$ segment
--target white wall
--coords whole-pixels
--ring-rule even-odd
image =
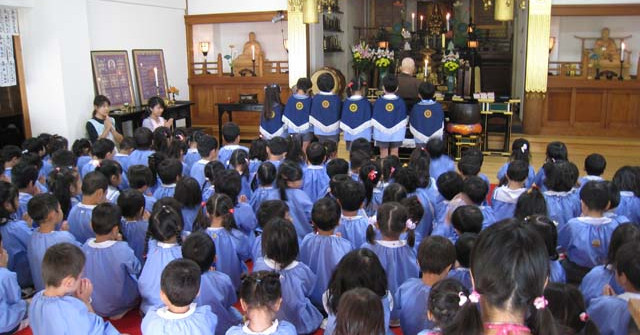
[[[202,14],[228,13],[241,12],[257,12],[262,11],[287,10],[287,0],[239,0],[235,1],[217,0],[188,0],[188,11],[189,15]]]

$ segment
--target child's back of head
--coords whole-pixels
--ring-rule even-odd
[[[62,281],[69,279],[78,280],[83,270],[86,261],[86,257],[80,248],[70,243],[58,243],[48,248],[45,254],[41,265],[43,280],[46,287],[56,288],[63,287],[67,288]],[[72,289],[65,293],[73,293]]]
[[[267,223],[264,229],[262,237],[262,252],[265,257],[271,259],[277,264],[278,270],[285,268],[297,259],[299,248],[296,230],[291,222],[287,220],[279,218],[275,218]]]
[[[113,152],[115,148],[115,143],[109,139],[103,138],[105,139],[99,139],[95,142],[94,143],[92,147],[92,155],[99,159],[103,159],[107,158],[107,156]]]
[[[78,139],[73,142],[71,151],[78,157],[89,155],[91,152],[91,142],[87,139]]]
[[[567,192],[576,186],[579,173],[577,166],[570,162],[561,160],[554,163],[549,163],[545,164],[545,170],[546,178],[544,182],[545,185],[549,190],[557,192]]]
[[[418,88],[418,92],[421,99],[426,100],[432,100],[436,92],[435,87],[433,84],[426,82],[421,82]]]
[[[67,168],[71,169],[77,166],[77,157],[73,152],[68,150],[63,149],[57,151],[53,153],[51,157],[51,161],[53,168],[59,167],[60,168]]]
[[[249,313],[255,310],[264,310],[269,311],[275,314],[276,311],[282,296],[280,277],[279,273],[268,271],[255,271],[245,277],[244,278],[239,289],[239,297]]]
[[[449,271],[456,261],[456,250],[451,241],[444,237],[440,236],[430,236],[422,240],[418,248],[417,257],[421,272],[430,274],[439,275]]]
[[[462,175],[466,177],[475,176],[479,173],[482,167],[483,161],[483,155],[477,148],[471,148],[463,151],[462,156],[458,164],[458,169]]]
[[[323,144],[324,147],[326,152],[326,159],[328,160],[336,158],[338,149],[337,144],[335,141],[331,140],[325,140]]]
[[[465,205],[456,208],[451,215],[451,223],[455,229],[461,234],[468,233],[472,233],[479,234],[482,229],[482,224],[484,220],[482,212],[478,206],[470,205]]]
[[[261,163],[257,171],[256,176],[258,180],[260,185],[265,186],[271,186],[275,182],[277,175],[277,170],[274,164],[270,162],[266,161],[266,162]]]
[[[320,142],[314,142],[309,144],[306,150],[306,155],[308,160],[311,165],[321,165],[325,160],[326,156],[326,152],[325,148]]]
[[[604,172],[606,168],[606,160],[602,154],[594,153],[589,155],[585,158],[584,167],[587,175],[594,176],[601,176]]]
[[[624,245],[628,243],[636,243],[640,242],[640,229],[635,224],[631,223],[625,223],[618,226],[613,232],[611,236],[609,247],[607,255],[607,264],[614,264],[617,251]]]
[[[356,211],[361,208],[365,198],[365,187],[361,183],[354,181],[349,178],[339,185],[335,185],[336,187],[336,193],[334,193],[339,201],[343,211]]]
[[[547,208],[546,201],[541,191],[537,187],[533,187],[519,196],[514,213],[514,217],[520,220],[524,220],[528,216],[537,214],[546,216],[548,213]]]
[[[478,206],[482,204],[488,194],[489,188],[487,184],[484,180],[479,177],[475,176],[471,176],[464,180],[463,187],[463,193],[465,193],[474,204],[478,205]]]
[[[334,230],[339,223],[341,214],[340,207],[338,203],[334,199],[326,197],[320,199],[314,203],[311,214],[312,221],[315,227],[319,230],[325,232],[329,232]]]
[[[303,78],[299,78],[296,83],[296,89],[303,92],[304,92],[305,95],[311,88],[313,84],[312,83],[310,79],[305,77],[301,77]]]
[[[267,142],[267,147],[268,151],[267,152],[274,156],[278,156],[283,155],[287,152],[287,146],[288,146],[287,142],[284,138],[280,137],[274,137]]]
[[[323,92],[330,92],[334,89],[335,85],[335,82],[332,75],[328,73],[324,73],[317,77],[317,85],[319,90]]]
[[[394,176],[394,182],[403,186],[407,192],[407,193],[411,193],[415,192],[418,187],[419,178],[416,170],[411,166],[406,167],[401,167],[396,170]]]
[[[218,142],[214,137],[207,135],[205,135],[199,138],[198,142],[197,147],[199,155],[203,158],[207,158],[210,156],[211,152],[218,149]]]
[[[187,178],[180,179],[176,185],[174,196],[174,198],[180,202],[183,206],[188,208],[192,208],[201,204],[202,196],[200,190],[200,185],[196,179],[189,177],[185,177]]]
[[[13,167],[11,175],[12,183],[20,189],[24,189],[30,186],[34,186],[36,184],[38,177],[38,169],[33,165],[22,161]]]
[[[335,158],[337,159],[333,159],[327,163],[326,168],[327,175],[328,175],[331,180],[335,175],[341,174],[345,175],[349,173],[349,163],[345,160],[341,158]]]
[[[612,180],[613,183],[620,191],[633,192],[636,197],[640,195],[640,175],[637,168],[630,166],[623,166],[616,171]]]
[[[159,177],[163,184],[167,185],[174,184],[177,182],[179,176],[181,176],[183,167],[181,162],[176,159],[164,159],[158,164],[157,171]]]
[[[334,334],[339,335],[362,334],[385,334],[384,311],[382,301],[374,292],[367,288],[359,287],[347,291],[340,299],[336,316],[336,322]]]
[[[93,171],[85,175],[82,182],[82,192],[83,196],[90,196],[94,194],[101,189],[105,193],[108,187],[109,183],[107,178],[104,174],[97,171]]]
[[[432,320],[439,329],[443,329],[450,325],[454,320],[459,311],[465,304],[468,299],[467,295],[469,294],[468,290],[460,282],[455,279],[443,279],[435,284],[431,289],[429,293],[428,304],[428,310]]]
[[[217,193],[222,193],[228,195],[232,200],[234,204],[237,204],[237,199],[242,187],[241,185],[242,181],[240,175],[236,171],[232,170],[224,170],[219,173],[218,177],[214,183],[215,189]]]
[[[547,162],[568,161],[568,150],[566,146],[563,142],[555,141],[551,142],[547,145],[546,152],[546,158]]]
[[[121,191],[117,201],[118,206],[124,219],[134,219],[142,216],[143,211],[145,207],[145,197],[141,192],[134,188]]]
[[[178,209],[166,204],[167,199],[178,202],[171,198],[164,198],[157,201],[149,218],[148,230],[146,237],[147,241],[152,238],[158,242],[168,243],[175,239],[175,243],[180,244],[182,243],[181,237],[183,226],[184,228],[183,218]],[[145,255],[148,244],[149,243],[145,243]],[[180,207],[179,202],[176,206]]]
[[[190,305],[195,299],[200,289],[200,283],[201,279],[199,266],[191,259],[175,259],[168,264],[166,266],[162,272],[160,284],[162,294],[161,297],[165,304],[177,307],[184,307]]]
[[[626,292],[632,292],[637,293],[640,289],[640,257],[637,256],[640,254],[640,244],[636,243],[627,243],[620,247],[615,256],[615,267],[617,276],[616,279],[621,286],[625,289]]]
[[[151,130],[145,127],[140,127],[135,129],[133,136],[135,144],[135,148],[138,150],[149,150],[153,143],[153,134]]]
[[[392,183],[384,189],[382,197],[382,203],[393,202],[399,202],[406,198],[407,198],[407,191],[405,187],[398,183]]]
[[[437,180],[436,183],[439,192],[443,197],[444,199],[448,201],[452,200],[455,196],[463,191],[464,181],[462,177],[457,173],[453,171],[449,171],[440,175]]]
[[[213,265],[216,255],[215,243],[210,236],[203,232],[194,232],[189,235],[182,244],[182,252],[183,258],[191,260],[199,266],[201,274],[209,271]]]
[[[144,165],[133,165],[129,167],[127,173],[127,177],[130,187],[134,189],[139,189],[153,185],[153,174],[150,168]]]
[[[530,162],[531,157],[530,150],[530,145],[529,141],[523,138],[517,138],[512,144],[511,149],[512,151],[510,157],[510,162],[517,161],[524,161],[528,165]]]
[[[424,209],[418,197],[414,195],[415,196],[408,197],[403,199],[402,198],[400,202],[407,210],[408,219],[406,223],[408,229],[415,230],[418,224],[420,224],[422,218],[424,214]]]
[[[249,149],[249,157],[251,160],[255,160],[264,161],[268,159],[267,150],[266,151],[267,145],[267,141],[261,138],[258,138],[253,140]]]
[[[35,222],[40,223],[48,219],[52,212],[60,214],[59,218],[62,219],[62,215],[59,203],[57,199],[53,194],[48,193],[36,194],[32,199],[30,199],[27,205],[27,211],[30,218]]]
[[[398,80],[396,76],[392,74],[387,74],[383,79],[383,87],[385,92],[388,93],[393,93],[397,91],[398,89],[398,84],[399,86]]]
[[[228,122],[223,125],[222,131],[223,139],[227,144],[232,143],[233,143],[237,140],[240,135],[240,129],[238,125],[233,122]]]
[[[120,142],[119,145],[119,149],[120,151],[129,152],[135,149],[136,144],[134,138],[129,136],[125,136]]]
[[[551,282],[546,287],[544,293],[545,298],[549,301],[549,308],[557,323],[558,329],[562,334],[574,334],[595,335],[600,333],[596,325],[589,318],[586,312],[586,308],[583,296],[579,289],[573,285],[563,283]]]
[[[257,222],[259,227],[264,228],[268,222],[275,218],[280,218],[285,219],[289,210],[289,208],[285,201],[279,200],[267,200],[262,202],[256,214]]]
[[[586,208],[593,211],[602,212],[606,211],[608,208],[610,203],[609,198],[609,190],[607,186],[604,182],[598,181],[589,181],[584,185],[580,191],[580,198],[582,202]]]
[[[114,228],[116,228],[116,235],[117,233],[117,229],[120,223],[121,217],[121,213],[120,209],[117,205],[107,202],[97,205],[92,212],[91,222],[91,226],[96,235],[108,235],[114,232]]]
[[[20,147],[13,145],[6,145],[2,147],[0,154],[0,155],[3,161],[8,162],[12,161],[14,159],[19,159],[22,155],[22,150]]]
[[[363,151],[356,150],[356,151],[352,150],[349,157],[350,161],[350,167],[352,171],[358,171],[363,165],[371,160],[370,156],[367,152]]]
[[[525,182],[528,176],[529,168],[528,163],[522,160],[517,160],[510,162],[507,171],[507,176],[509,180],[517,182]]]
[[[436,138],[430,138],[426,145],[426,148],[431,157],[435,159],[438,158],[443,155],[445,147],[443,142],[442,139]]]
[[[371,157],[372,155],[372,151],[371,142],[363,138],[359,138],[352,141],[350,149],[352,151],[362,151],[366,153]]]
[[[217,161],[212,161],[208,162],[205,166],[204,173],[206,179],[211,185],[215,185],[216,180],[217,180],[220,175],[220,172],[225,170],[226,169],[223,163],[220,162],[216,160]],[[204,184],[203,187],[205,186]]]
[[[400,236],[405,230],[408,216],[406,207],[397,202],[388,202],[382,204],[378,209],[376,220],[377,220],[377,226],[379,229],[382,236],[391,240],[398,240]],[[367,240],[370,244],[374,244],[375,233],[373,225],[369,225],[367,229]],[[413,248],[415,240],[415,230],[409,229],[407,233],[407,245]]]
[[[462,233],[458,239],[455,244],[456,258],[459,265],[463,268],[469,268],[471,259],[471,253],[477,241],[478,235],[474,233]]]
[[[534,215],[532,216],[528,216],[524,221],[532,227],[540,236],[544,240],[550,260],[557,260],[559,256],[557,250],[558,240],[558,236],[557,229],[554,223],[551,219],[546,216],[538,215]]]

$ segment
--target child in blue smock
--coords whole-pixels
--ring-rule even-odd
[[[621,216],[627,217],[630,221],[636,223],[640,222],[640,185],[640,173],[637,168],[629,166],[623,166],[615,173],[612,182],[614,186],[616,186],[620,194],[620,201],[615,213]]]
[[[529,141],[523,138],[517,138],[512,144],[512,150],[511,154],[509,158],[509,162],[505,163],[499,170],[497,174],[498,182],[502,184],[507,180],[503,180],[507,175],[508,168],[512,162],[520,160],[525,162],[528,167],[528,171],[526,179],[524,184],[527,189],[532,187],[534,183],[536,174],[534,167],[530,164],[531,156],[530,149],[530,145]]]
[[[209,161],[205,166],[204,170],[206,181],[202,189],[202,201],[205,202],[215,193],[215,181],[218,177],[222,171],[226,169],[222,163],[218,161]]]
[[[386,272],[389,290],[394,293],[405,281],[411,278],[418,278],[419,270],[415,253],[413,249],[415,238],[414,233],[415,225],[412,227],[407,225],[408,218],[407,208],[399,203],[395,202],[388,202],[381,205],[378,210],[375,227],[381,232],[382,240],[374,240],[375,232],[373,226],[369,226],[367,230],[367,242],[360,247],[371,249],[378,257],[382,265]],[[392,311],[391,318],[393,320],[397,319],[400,315],[397,311]],[[406,241],[400,239],[400,235],[408,231]]]
[[[433,324],[430,328],[420,331],[417,335],[441,335],[443,329],[454,322],[457,314],[464,306],[468,301],[469,290],[458,281],[454,279],[444,279],[434,284],[429,293],[428,300],[428,315],[429,321]]]
[[[189,145],[187,150],[184,154],[184,162],[187,167],[187,171],[191,172],[190,171],[194,163],[200,159],[200,156],[198,152],[197,145],[198,140],[204,133],[200,131],[195,131],[189,135],[187,139]]]
[[[465,179],[463,183],[463,192],[473,204],[479,207],[483,215],[483,229],[486,229],[497,221],[495,217],[493,209],[489,206],[482,205],[486,200],[486,199],[489,188],[488,184],[484,180],[477,176],[472,176]]]
[[[341,112],[341,98],[332,92],[335,86],[335,82],[331,74],[324,73],[317,77],[317,86],[319,91],[312,99],[309,120],[310,125],[312,125],[314,133],[321,143],[331,140],[337,143],[339,140]]]
[[[122,218],[120,228],[125,241],[134,252],[135,255],[141,263],[145,261],[143,258],[148,227],[148,221],[144,219],[145,199],[143,195],[138,191],[134,189],[130,189],[122,192],[118,199],[118,206],[121,210]]]
[[[208,135],[204,135],[199,138],[198,143],[198,151],[200,155],[201,159],[195,162],[192,166],[190,172],[190,176],[196,179],[201,187],[204,187],[206,181],[205,174],[205,166],[211,161],[217,160],[218,154],[218,141],[213,137]],[[209,184],[214,181],[209,180]]]
[[[418,199],[419,203],[422,207],[422,214],[416,229],[416,242],[418,243],[432,233],[435,216],[435,203],[437,202],[438,192],[436,185],[436,181],[430,177],[429,172],[430,158],[425,148],[415,148],[411,154],[409,162],[409,169],[400,169],[401,174],[396,174],[396,182],[403,184],[411,196],[415,195]],[[407,187],[408,182],[412,184],[411,187]],[[411,193],[409,189],[416,189]]]
[[[275,137],[267,142],[267,161],[271,162],[275,166],[277,170],[284,160],[288,150],[288,145],[287,141],[282,137]]]
[[[434,204],[435,217],[432,234],[435,234],[439,231],[438,235],[445,236],[450,236],[445,232],[450,229],[444,223],[448,223],[447,218],[447,212],[450,202],[459,194],[463,191],[464,182],[461,175],[454,171],[448,171],[439,176],[436,181],[436,185],[439,193]]]
[[[3,317],[0,323],[0,333],[5,334],[11,334],[17,331],[21,328],[22,321],[26,318],[27,310],[27,302],[21,299],[21,290],[17,280],[17,275],[6,268],[8,264],[9,257],[7,251],[3,248],[2,241],[2,234],[0,234],[0,311]]]
[[[69,168],[63,167],[55,167],[50,174],[47,181],[49,192],[53,194],[57,199],[62,211],[63,217],[66,220],[72,207],[76,205],[80,202],[82,193],[82,181],[78,172]],[[37,228],[37,222],[32,226]]]
[[[589,154],[585,159],[584,164],[584,170],[587,175],[579,178],[578,182],[581,188],[583,186],[589,181],[605,181],[602,177],[606,168],[606,159],[601,155],[597,153]]]
[[[128,171],[129,166],[129,156],[135,147],[135,140],[131,137],[124,137],[119,144],[119,149],[117,153],[113,157],[114,161],[115,160],[119,162],[124,172]]]
[[[283,162],[278,171],[277,185],[280,195],[280,200],[285,201],[290,209],[290,215],[299,239],[304,238],[308,233],[312,232],[311,219],[311,211],[313,204],[307,194],[301,188],[303,184],[302,177],[302,169],[297,163],[289,161]]]
[[[118,207],[110,203],[104,203],[97,206],[93,211],[91,224],[97,238],[91,238],[83,245],[82,249],[86,257],[86,261],[84,274],[94,285],[94,290],[92,294],[92,302],[96,314],[114,319],[118,319],[138,305],[139,295],[137,285],[137,280],[142,267],[140,262],[126,242],[118,241],[119,229],[121,214]]]
[[[415,141],[417,147],[425,147],[429,140],[433,138],[442,139],[444,126],[444,113],[441,105],[434,100],[435,89],[434,85],[426,82],[421,82],[418,89],[420,101],[414,105],[409,115],[409,127]]]
[[[611,287],[616,294],[620,294],[624,292],[623,288],[615,281],[615,271],[614,266],[616,253],[621,246],[627,243],[638,243],[640,240],[640,229],[634,224],[626,223],[618,226],[612,234],[607,255],[607,260],[606,264],[596,266],[589,271],[583,278],[579,288],[583,295],[587,307],[592,299],[602,296],[605,285]]]
[[[93,312],[91,301],[93,286],[89,279],[81,277],[85,262],[85,256],[80,248],[68,243],[60,243],[50,247],[45,254],[42,264],[42,273],[45,289],[36,293],[29,306],[29,321],[31,329],[34,334],[50,334],[55,335],[72,334],[121,334],[111,324]]]
[[[304,146],[308,145],[313,135],[313,129],[310,124],[309,119],[312,101],[312,99],[309,95],[309,91],[312,86],[312,82],[307,78],[299,78],[295,86],[296,91],[288,100],[285,106],[282,118],[282,120],[287,129],[288,134],[302,134]]]
[[[523,193],[527,191],[526,184],[528,167],[526,162],[521,160],[514,160],[508,166],[506,177],[505,175],[507,183],[495,189],[492,197],[491,206],[493,210],[496,222],[501,220],[513,217],[518,199]]]
[[[53,245],[64,242],[73,244],[77,246],[82,246],[76,240],[73,235],[64,230],[58,231],[54,230],[62,221],[62,212],[58,200],[51,194],[45,193],[36,195],[29,203],[29,209],[28,214],[38,226],[32,233],[27,246],[27,253],[35,290],[39,291],[46,288],[42,279],[41,266],[42,260],[47,249]]]
[[[478,148],[472,147],[462,152],[462,156],[457,165],[458,170],[465,180],[466,179],[472,176],[476,176],[481,178],[487,185],[489,188],[491,184],[487,176],[483,173],[481,173],[482,166],[484,161],[484,155]]]
[[[224,194],[216,193],[207,201],[205,207],[207,215],[200,213],[197,219],[197,230],[203,229],[211,238],[215,243],[217,259],[215,266],[216,270],[226,274],[230,277],[233,284],[236,289],[239,287],[242,275],[247,272],[247,268],[244,262],[250,258],[250,245],[246,235],[238,229],[234,215],[234,207],[231,198]]]
[[[257,226],[257,220],[252,208],[247,202],[246,197],[242,197],[242,201],[239,201],[241,189],[241,177],[236,171],[230,170],[225,170],[220,173],[215,183],[216,193],[226,195],[232,200],[233,204],[232,213],[237,225],[237,229],[246,235],[249,247],[255,238],[255,230]]]
[[[565,271],[558,259],[559,257],[557,250],[558,240],[558,235],[556,227],[553,221],[551,221],[548,217],[540,215],[533,215],[525,218],[525,223],[530,224],[533,229],[537,231],[544,241],[549,255],[550,263],[550,273],[549,282],[567,283],[567,279]]]
[[[68,219],[69,231],[76,239],[79,243],[83,244],[89,238],[96,236],[90,226],[92,211],[97,205],[106,201],[106,195],[108,187],[108,179],[102,173],[94,171],[88,174],[83,178],[82,189],[82,201],[75,206],[70,210]]]
[[[260,233],[255,239],[251,247],[251,254],[254,261],[262,257],[263,257],[262,248],[262,236],[261,234],[264,228],[269,221],[275,218],[279,218],[286,219],[290,221],[289,208],[286,203],[280,200],[265,200],[260,206],[256,214],[258,225],[257,231]]]
[[[80,172],[83,178],[89,173],[93,171],[101,164],[102,160],[107,159],[112,159],[114,154],[115,146],[114,142],[106,138],[102,138],[104,139],[99,139],[93,144],[92,149],[92,159],[86,164],[84,166]]]
[[[151,130],[145,127],[139,127],[134,130],[133,136],[135,144],[135,148],[129,155],[129,167],[136,165],[140,165],[149,166],[148,161],[149,156],[155,152],[151,149],[153,142],[153,134]]]
[[[578,175],[578,169],[573,163],[565,161],[561,161],[554,163],[549,163],[545,166],[549,167],[545,178],[545,184],[548,190],[543,193],[547,206],[549,218],[556,222],[561,236],[560,229],[571,219],[580,216],[581,212],[580,203],[580,196],[576,186]]]
[[[384,77],[383,81],[384,95],[378,98],[373,107],[372,119],[373,133],[373,139],[375,140],[376,146],[380,148],[380,157],[384,158],[389,155],[398,156],[398,150],[405,138],[407,121],[407,112],[404,100],[395,94],[398,88],[398,81],[396,75],[389,74]]]
[[[326,151],[324,146],[318,142],[314,142],[307,147],[306,154],[308,164],[303,170],[303,190],[309,197],[313,203],[324,196],[330,180],[326,172],[324,164],[326,156]]]
[[[430,164],[430,176],[437,181],[440,175],[446,172],[455,172],[456,168],[455,163],[452,158],[448,156],[445,152],[445,146],[443,140],[438,138],[432,138],[426,143],[426,148],[429,153],[431,159]]]
[[[228,167],[231,154],[236,150],[242,150],[248,153],[248,148],[243,146],[239,145],[240,141],[240,129],[238,125],[232,122],[228,122],[223,125],[222,132],[222,137],[224,144],[220,149],[218,153],[218,160]]]
[[[76,166],[78,171],[81,171],[83,166],[91,159],[91,142],[87,139],[81,138],[83,139],[78,139],[74,141],[72,145],[71,150],[77,158]]]
[[[455,279],[463,285],[468,291],[473,289],[470,270],[469,270],[471,258],[471,252],[477,240],[477,233],[466,232],[461,234],[455,243],[456,259],[456,266],[450,270],[447,277]]]
[[[161,182],[161,184],[157,187],[153,193],[153,197],[156,199],[160,199],[166,197],[173,197],[175,193],[176,184],[182,177],[182,165],[179,160],[167,158],[159,162],[159,163],[155,168],[157,172],[156,172]]]
[[[640,276],[637,270],[640,268],[640,258],[637,257],[640,252],[640,246],[636,243],[627,243],[618,250],[615,257],[616,282],[624,289],[624,293],[618,294],[607,288],[604,296],[592,299],[588,308],[587,312],[590,318],[597,326],[601,334],[621,335],[628,334],[630,322],[633,322],[630,314],[628,305],[631,299],[640,299]]]
[[[545,182],[547,176],[548,170],[552,164],[562,161],[568,161],[568,150],[566,146],[563,142],[555,141],[549,143],[546,148],[546,157],[543,165],[538,171],[535,176],[534,184],[540,188],[543,192],[547,190],[547,186]]]
[[[342,129],[344,138],[346,142],[346,147],[349,152],[351,149],[351,144],[354,140],[362,138],[367,141],[371,141],[372,135],[371,116],[372,118],[372,107],[367,98],[363,96],[363,85],[359,79],[351,82],[347,85],[347,92],[348,98],[345,99],[342,105],[342,110],[341,114],[340,127]]]
[[[361,212],[361,210],[365,196],[365,189],[362,184],[351,180],[347,180],[340,185],[340,192],[336,193],[336,197],[341,206],[341,212],[340,223],[336,228],[336,233],[350,242],[354,247],[358,248],[363,245],[366,241],[367,228],[369,227],[369,222],[368,217]]]
[[[24,213],[27,213],[27,203],[35,194],[39,193],[38,187],[36,184],[38,180],[38,169],[33,165],[22,161],[12,168],[12,182],[18,189],[18,206],[14,215],[17,220],[23,220]]]
[[[353,245],[347,240],[338,235],[334,235],[335,228],[339,225],[340,215],[340,207],[336,200],[329,198],[322,198],[314,204],[312,212],[312,221],[317,231],[309,234],[304,238],[300,247],[300,261],[307,265],[318,277],[310,297],[311,302],[318,308],[322,309],[322,295],[327,290],[330,277],[335,267],[342,258],[346,254],[353,249]]]
[[[255,271],[244,278],[239,293],[241,306],[246,312],[246,322],[240,325],[236,325],[230,328],[226,333],[228,335],[242,335],[265,334],[293,335],[297,334],[296,328],[290,323],[276,318],[278,312],[281,307],[282,297],[282,289],[280,281],[280,277],[277,273],[269,271]]]
[[[18,207],[18,190],[14,185],[4,181],[0,181],[0,233],[3,237],[3,245],[8,253],[8,260],[7,269],[16,273],[19,285],[24,288],[32,285],[33,283],[28,260],[27,248],[32,233],[26,222],[21,220],[14,220],[12,217]]]
[[[253,271],[274,271],[279,273],[283,298],[280,310],[276,315],[279,319],[287,321],[293,324],[299,334],[307,334],[312,333],[319,328],[323,319],[322,315],[309,299],[317,280],[316,276],[306,264],[296,261],[298,254],[298,239],[295,229],[287,219],[274,219],[267,224],[262,235],[262,248],[265,256],[254,262]]]
[[[284,107],[281,102],[280,96],[281,92],[280,86],[276,84],[269,84],[265,89],[265,100],[263,104],[263,112],[261,115],[259,132],[262,138],[268,140],[274,137],[283,136],[286,134],[287,127],[283,120]]]
[[[179,212],[170,206],[158,203],[155,210],[151,214],[149,221],[149,226],[147,236],[147,243],[145,247],[145,263],[138,279],[138,287],[142,300],[140,310],[145,314],[154,308],[159,308],[164,305],[160,297],[160,276],[163,270],[168,263],[175,259],[182,258],[181,248],[182,238],[182,218]]]
[[[194,223],[199,213],[203,211],[199,183],[193,178],[187,177],[180,180],[176,185],[175,192],[173,197],[182,205],[181,212],[184,225],[183,230],[189,232],[194,231]]]
[[[120,193],[120,186],[123,180],[122,169],[120,165],[117,161],[104,159],[101,163],[99,167],[97,167],[95,171],[103,174],[107,178],[108,182],[108,186],[106,196],[106,200],[113,204],[117,204],[117,199]]]
[[[19,147],[15,145],[4,145],[0,153],[1,158],[5,165],[2,166],[4,178],[10,182],[12,177],[12,170],[15,165],[19,162],[23,154],[23,150]]]
[[[258,169],[255,176],[258,185],[254,190],[249,202],[250,205],[256,214],[260,205],[265,201],[279,199],[279,192],[277,188],[274,188],[277,172],[275,166],[270,162],[263,162]]]
[[[600,334],[600,332],[595,324],[591,319],[587,313],[587,309],[582,294],[574,285],[562,283],[556,283],[550,282],[545,286],[544,297],[548,300],[550,309],[558,329],[562,332],[574,334]]]
[[[156,198],[151,195],[150,187],[154,182],[153,173],[149,167],[142,165],[132,165],[127,172],[127,174],[130,186],[131,189],[138,190],[144,197],[144,211],[148,213],[152,213],[153,206],[157,200]]]
[[[389,328],[390,319],[390,315],[393,305],[393,299],[392,294],[388,290],[385,271],[379,259],[374,252],[369,249],[361,248],[352,251],[345,255],[338,264],[330,280],[328,289],[323,296],[323,304],[328,316],[324,334],[330,335],[333,334],[336,326],[336,316],[342,296],[352,289],[361,288],[365,288],[374,292],[381,302],[383,307],[384,328],[387,334],[393,334]]]
[[[176,259],[167,264],[162,272],[161,279],[160,296],[162,300],[163,306],[149,311],[144,317],[141,324],[142,335],[160,334],[158,335],[186,334],[205,335],[214,334],[218,321],[217,316],[213,314],[209,306],[205,305],[199,305],[194,302],[200,289],[201,279],[199,266],[194,261],[187,259]]]
[[[215,334],[222,335],[231,327],[238,324],[242,321],[242,316],[238,310],[232,306],[237,302],[236,290],[232,283],[230,278],[225,274],[215,269],[216,254],[215,245],[212,239],[206,234],[202,232],[197,232],[189,235],[185,240],[182,246],[182,253],[184,258],[194,261],[199,266],[201,275],[200,286],[200,290],[195,302],[200,306],[206,305],[210,307],[212,312],[217,316],[218,321]]]
[[[418,262],[422,276],[421,278],[411,278],[407,280],[399,286],[394,295],[394,309],[399,317],[403,334],[415,334],[424,329],[429,329],[433,327],[433,323],[428,320],[427,316],[429,292],[436,283],[446,278],[450,270],[453,266],[456,260],[456,251],[454,245],[446,238],[439,236],[431,236],[422,240],[418,249]]]
[[[247,200],[251,198],[253,191],[251,187],[252,177],[250,171],[250,167],[249,154],[245,151],[240,149],[236,149],[231,155],[229,159],[228,169],[235,171],[239,174],[241,178],[241,188],[238,196],[245,197]]]
[[[367,216],[375,216],[378,208],[382,201],[382,193],[384,189],[381,186],[382,175],[383,175],[380,165],[376,162],[366,162],[360,169],[360,181],[364,186],[365,194],[364,200],[361,206],[362,206]]]

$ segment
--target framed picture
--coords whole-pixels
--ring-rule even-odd
[[[168,89],[165,63],[164,59],[163,50],[159,49],[133,49],[132,53],[136,78],[137,88],[141,104],[146,105],[150,97],[159,96],[163,98],[168,98],[167,87]]]
[[[117,108],[121,107],[126,103],[134,107],[135,101],[133,91],[133,84],[127,50],[115,50],[113,51],[91,51],[94,85],[96,93],[107,97],[110,101],[112,107]]]

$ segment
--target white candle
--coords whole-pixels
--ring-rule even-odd
[[[412,20],[412,31],[415,32],[415,16],[416,16],[415,12],[411,14]]]
[[[446,39],[444,32],[441,37],[442,41],[442,48],[444,51],[445,47]]]
[[[621,61],[624,62],[624,56],[625,48],[626,46],[624,42],[622,42],[621,45]]]
[[[448,13],[446,15],[446,30],[449,31],[450,29],[450,19],[451,15],[452,14]]]
[[[153,70],[154,71],[155,85],[157,87],[159,87],[158,76],[158,72],[157,67],[154,67]]]
[[[420,15],[420,30],[424,29],[423,28],[423,22],[424,16],[422,15]]]
[[[255,60],[255,45],[253,45],[251,46],[252,54],[252,60]]]
[[[426,58],[424,61],[425,64],[424,69],[424,73],[425,79],[427,78],[428,70],[428,61]]]

